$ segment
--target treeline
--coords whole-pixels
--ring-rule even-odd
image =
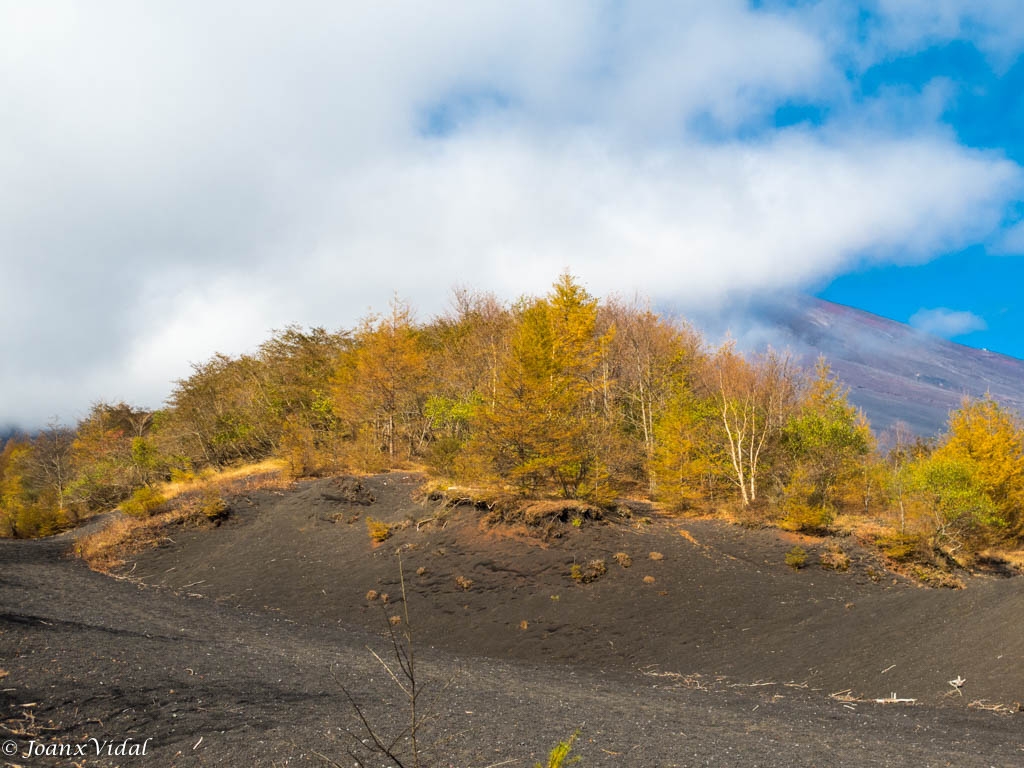
[[[913,440],[899,427],[878,440],[822,359],[812,372],[801,369],[785,354],[741,355],[730,342],[712,349],[691,326],[635,303],[597,299],[564,274],[547,295],[505,304],[488,295],[456,290],[451,311],[428,322],[417,322],[409,305],[395,300],[386,315],[370,315],[355,328],[334,333],[290,327],[276,333],[252,355],[213,357],[176,384],[165,408],[151,413],[122,404],[98,404],[74,430],[53,424],[33,437],[10,438],[0,453],[0,534],[28,537],[53,532],[92,512],[135,500],[137,510],[160,480],[186,480],[204,468],[279,456],[295,476],[420,465],[439,478],[488,493],[579,498],[605,504],[620,496],[646,496],[676,508],[728,509],[744,519],[808,531],[828,529],[839,515],[862,515],[883,521],[894,552],[923,546],[971,552],[988,545],[1018,545],[1024,537],[1024,430],[1018,417],[990,399],[967,402],[951,416],[947,435]]]

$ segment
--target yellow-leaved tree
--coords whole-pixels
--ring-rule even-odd
[[[563,274],[546,297],[521,303],[508,352],[500,371],[495,401],[480,408],[475,422],[474,437],[466,451],[494,478],[525,493],[555,492],[566,498],[599,498],[605,491],[605,478],[593,429],[597,392],[595,379],[609,335],[597,335],[597,301],[568,274]]]
[[[1024,538],[1024,429],[1019,418],[989,396],[974,400],[965,398],[960,408],[950,414],[947,436],[934,453],[934,460],[940,462],[955,462],[971,473],[992,504],[991,511],[977,521],[999,537]]]
[[[357,463],[363,463],[367,469],[375,469],[418,454],[425,444],[427,422],[424,416],[424,407],[428,394],[428,366],[420,331],[414,320],[412,309],[407,303],[394,299],[388,316],[370,315],[355,333],[352,347],[341,355],[333,380],[333,412],[346,422],[356,438],[356,447],[366,449]]]

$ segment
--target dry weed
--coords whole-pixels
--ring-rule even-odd
[[[845,571],[849,569],[851,561],[849,556],[836,544],[831,544],[826,551],[821,553],[819,557],[819,562],[822,568],[838,571]]]
[[[372,543],[379,544],[387,540],[392,534],[392,528],[389,524],[371,517],[367,517],[366,521],[368,533]]]

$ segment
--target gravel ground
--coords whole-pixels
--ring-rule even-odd
[[[403,531],[381,547],[371,548],[360,513],[386,519],[424,513],[408,495],[416,479],[368,479],[365,497],[334,493],[329,480],[234,502],[236,520],[215,530],[175,534],[174,543],[137,558],[130,579],[99,575],[68,555],[68,538],[0,544],[0,742],[13,739],[17,753],[0,758],[2,765],[238,766],[355,765],[346,752],[358,727],[345,687],[381,732],[397,733],[407,717],[400,693],[366,646],[387,657],[378,603],[364,600],[368,585],[397,594],[393,545],[405,545],[419,671],[437,717],[424,734],[435,766],[531,766],[561,739],[579,729],[580,766],[1019,766],[1024,764],[1024,740],[1019,717],[966,707],[968,698],[1011,693],[1020,685],[1019,628],[1011,638],[999,634],[1020,623],[1018,580],[983,581],[953,593],[865,579],[867,561],[846,574],[792,572],[774,562],[789,540],[687,520],[689,539],[679,535],[679,523],[657,521],[638,534],[613,525],[585,527],[544,543],[482,531],[475,521]],[[868,699],[897,639],[901,658],[944,678],[950,667],[935,649],[956,656],[978,638],[987,638],[966,686],[976,687],[962,698],[923,695],[937,686],[929,679],[915,705],[840,701],[829,696],[831,683],[853,680],[852,695]],[[582,587],[565,577],[567,561],[631,546],[635,564]],[[77,757],[23,756],[33,746],[85,745]],[[146,755],[95,755],[95,743],[143,745]],[[1007,648],[1009,673],[989,650]],[[464,573],[475,582],[468,591],[453,583]],[[657,547],[664,559],[642,559]],[[366,766],[395,764],[371,757]]]

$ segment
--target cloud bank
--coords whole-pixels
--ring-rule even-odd
[[[595,293],[640,291],[675,303],[706,307],[732,296],[798,289],[868,262],[915,262],[992,236],[1021,185],[1021,169],[998,154],[967,149],[932,119],[890,124],[902,97],[889,94],[866,104],[853,99],[847,54],[854,50],[862,65],[919,42],[975,29],[968,4],[917,5],[916,38],[906,39],[904,12],[879,2],[877,28],[859,44],[838,6],[754,9],[744,2],[443,4],[254,2],[241,14],[230,3],[108,2],[0,3],[0,95],[8,107],[0,134],[0,344],[0,421],[35,425],[54,415],[74,421],[99,397],[159,406],[173,379],[188,375],[188,361],[252,348],[272,329],[293,321],[335,327],[348,325],[397,291],[427,314],[441,310],[454,283],[491,289],[506,297],[543,290],[567,266]],[[792,103],[826,105],[829,118],[777,129],[775,110]],[[1020,41],[994,19],[983,42],[1002,52]]]
[[[983,318],[970,311],[958,311],[945,308],[938,308],[930,309],[922,308],[913,314],[909,319],[910,325],[926,333],[950,339],[987,328],[987,323]]]

